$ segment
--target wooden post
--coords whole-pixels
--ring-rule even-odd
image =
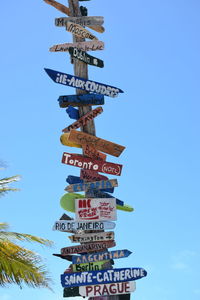
[[[88,79],[88,65],[76,59],[75,58],[73,62],[74,64],[74,75],[77,76],[87,79]],[[68,0],[70,12],[71,17],[72,16],[77,17],[81,16],[81,14],[79,6],[79,1],[77,0]],[[94,120],[91,120],[87,125],[83,126],[82,131],[88,133],[92,135],[96,135]],[[92,110],[91,106],[84,106],[80,107],[79,106],[79,111],[80,117]],[[104,297],[99,297],[99,299],[108,300],[118,300],[121,298],[118,296],[106,296]],[[74,35],[73,34],[73,42],[81,42],[85,40]],[[77,89],[76,91],[77,95],[83,94],[87,93],[85,91]],[[94,297],[90,298],[88,299],[90,300],[94,300],[92,299],[98,300],[98,297],[92,298]],[[86,195],[87,197],[87,192]]]

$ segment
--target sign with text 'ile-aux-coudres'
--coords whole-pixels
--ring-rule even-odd
[[[56,18],[55,21],[55,25],[61,27],[66,27],[67,23],[70,22],[83,26],[87,26],[102,25],[104,22],[104,18],[100,16],[83,16],[81,17],[64,17]]]
[[[71,47],[69,47],[69,50],[68,50],[72,58],[75,58],[87,64],[98,67],[103,68],[104,66],[104,62],[100,59],[90,55],[84,51],[77,48]]]
[[[101,232],[86,234],[75,234],[71,236],[68,236],[72,243],[78,243],[76,242],[83,243],[92,242],[107,241],[114,240],[115,237],[114,232],[110,231],[112,232]]]
[[[90,80],[72,75],[49,69],[46,68],[44,69],[51,79],[55,82],[64,85],[76,88],[90,92],[100,94],[111,97],[117,97],[119,93],[123,93],[124,92],[120,89],[110,85],[104,84]]]
[[[115,224],[114,222],[102,221],[76,221],[78,222],[67,220],[58,220],[60,221],[56,221],[53,227],[53,230],[56,230],[64,232],[75,232],[89,230],[95,230],[99,231],[109,229],[107,230],[113,229],[115,228]]]
[[[90,51],[103,50],[104,48],[104,44],[102,41],[98,41],[94,40],[93,41],[79,42],[74,43],[70,43],[58,44],[53,46],[48,50],[51,52],[68,52],[70,47],[77,48],[83,51]]]
[[[119,176],[121,175],[122,167],[123,166],[119,164],[109,163],[111,162],[106,162],[99,160],[95,160],[85,157],[81,155],[76,154],[72,154],[65,152],[64,151],[62,158],[62,163],[73,166],[81,168],[88,170],[105,173],[108,174]]]
[[[61,137],[61,141],[65,146],[69,140],[69,142],[72,142],[82,146],[85,145],[91,145],[95,147],[95,149],[114,156],[119,157],[125,148],[124,146],[105,140],[84,132],[78,131],[72,129],[69,133],[63,134]]]
[[[72,184],[66,187],[65,190],[69,192],[76,192],[87,191],[89,189],[105,189],[115,187],[119,186],[118,185],[117,179],[110,179],[112,180],[103,181],[87,182],[83,182],[75,184]]]
[[[94,262],[98,261],[107,260],[118,259],[128,257],[132,252],[126,249],[122,249],[124,250],[117,250],[108,252],[101,252],[89,254],[84,254],[80,256],[76,256],[74,255],[72,256],[72,260],[73,264],[85,263],[90,262]]]
[[[69,106],[74,106],[78,107],[80,106],[99,105],[104,105],[104,96],[99,94],[95,94],[89,93],[91,94],[73,95],[68,95],[60,96],[58,100],[59,101],[59,105],[61,108],[65,108]]]
[[[116,208],[116,200],[113,198],[85,198],[81,199],[76,199],[75,202],[75,206],[76,220],[81,221],[85,221],[83,220],[90,221],[88,220],[103,221],[114,221],[117,219]]]
[[[88,122],[92,120],[103,112],[103,108],[102,107],[98,107],[94,109],[95,110],[90,111],[84,115],[72,124],[68,126],[62,130],[63,132],[68,133],[69,131],[73,129],[77,129],[88,124]]]
[[[93,285],[104,284],[121,282],[137,280],[142,278],[146,276],[147,274],[146,270],[142,268],[117,268],[115,269],[105,270],[95,271],[91,271],[78,273],[74,273],[62,274],[61,277],[61,283],[63,287]]]
[[[79,289],[79,294],[84,297],[95,297],[95,299],[97,299],[96,297],[102,296],[117,295],[122,295],[130,293],[135,291],[136,287],[136,285],[135,281],[131,281],[129,282],[122,282],[106,284],[91,285],[85,286],[80,286]]]
[[[98,38],[92,34],[92,33],[80,25],[70,22],[67,22],[66,26],[66,30],[76,36],[80,37],[84,39],[87,39],[85,38],[92,40],[98,40]]]
[[[61,249],[61,255],[66,255],[79,253],[83,253],[95,251],[102,251],[108,249],[106,248],[111,248],[116,246],[116,245],[115,241],[101,241],[103,242],[88,243],[80,245],[77,245],[69,247],[65,247]]]

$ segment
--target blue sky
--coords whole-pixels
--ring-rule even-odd
[[[199,226],[199,200],[200,192],[199,185],[200,149],[199,134],[200,130],[199,113],[200,46],[199,37],[200,21],[199,17],[200,3],[196,0],[139,0],[122,2],[101,0],[93,0],[83,3],[88,7],[89,15],[105,16],[105,34],[94,33],[105,43],[105,50],[91,53],[91,54],[104,60],[105,65],[104,69],[89,66],[89,78],[121,88],[125,92],[114,99],[107,97],[103,113],[96,118],[97,136],[123,145],[127,148],[119,158],[108,156],[108,161],[123,164],[122,175],[118,178],[119,186],[113,195],[136,208],[134,213],[119,212],[115,231],[117,245],[115,249],[129,249],[134,253],[127,258],[116,261],[115,267],[143,267],[149,272],[147,277],[137,281],[137,290],[131,297],[136,300],[155,300],[200,299],[199,275],[200,259]],[[63,15],[40,0],[32,1],[20,1],[4,1],[1,5],[2,14],[0,20],[2,45],[0,49],[1,67],[1,116],[0,120],[1,136],[0,158],[7,163],[8,167],[5,171],[1,171],[1,177],[22,174],[22,180],[14,185],[22,190],[16,193],[11,193],[1,199],[0,218],[11,224],[11,230],[33,234],[53,240],[55,244],[53,249],[38,247],[30,244],[25,246],[38,252],[43,256],[54,281],[54,293],[43,289],[35,290],[25,287],[21,290],[14,286],[0,289],[0,300],[20,299],[63,300],[60,276],[69,264],[51,255],[59,252],[60,248],[71,245],[65,233],[52,231],[52,225],[64,212],[60,206],[59,201],[66,185],[65,178],[69,175],[79,175],[79,169],[60,164],[63,151],[80,153],[79,149],[70,149],[60,144],[61,130],[72,123],[64,109],[59,108],[57,100],[60,95],[70,95],[75,93],[75,89],[53,83],[43,70],[44,67],[72,74],[73,70],[68,53],[49,53],[48,48],[57,43],[71,42],[71,36],[65,30],[54,26],[54,19]],[[61,3],[68,5],[66,0]]]

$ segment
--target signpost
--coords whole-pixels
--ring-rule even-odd
[[[115,283],[121,282],[132,281],[140,279],[146,276],[147,272],[142,268],[118,268],[109,270],[91,271],[78,273],[64,274],[61,275],[61,283],[63,287],[77,286],[94,285],[102,284]]]
[[[60,221],[56,221],[53,227],[53,230],[56,230],[64,232],[76,232],[90,230],[95,230],[99,231],[107,229],[114,229],[115,227],[115,223],[106,221],[107,222],[95,221],[79,221],[79,222],[63,220],[58,220]]]
[[[79,292],[81,296],[86,297],[94,297],[110,295],[115,295],[126,294],[132,292],[134,292],[136,288],[136,283],[133,281],[129,281],[131,282],[122,282],[106,284],[92,285],[84,286],[80,286],[79,288]]]
[[[63,155],[62,159],[62,163],[73,166],[93,171],[100,172],[117,176],[120,176],[121,174],[122,168],[123,166],[119,164],[109,163],[111,162],[106,162],[98,160],[93,160],[89,158],[82,156],[83,155],[72,154],[64,152]]]
[[[93,262],[105,260],[118,259],[128,257],[132,252],[126,249],[122,249],[124,250],[118,250],[107,252],[102,252],[91,254],[86,254],[79,256],[72,256],[72,260],[73,264],[85,263],[89,262]]]
[[[120,89],[113,86],[108,85],[97,82],[80,77],[76,76],[75,76],[61,72],[46,68],[44,69],[48,75],[54,82],[76,88],[90,92],[100,94],[111,97],[117,97],[119,93],[123,93],[124,92]]]
[[[76,95],[60,96],[58,100],[59,101],[59,105],[62,109],[63,108],[70,106],[75,106],[79,107],[80,106],[99,105],[104,105],[104,96],[99,94],[85,94],[81,95]]]
[[[107,241],[114,240],[115,234],[114,236],[114,232],[97,232],[99,233],[82,234],[76,234],[68,237],[71,241],[73,243],[78,243],[76,242],[83,243],[92,242]]]
[[[68,52],[70,47],[78,48],[79,49],[85,51],[90,51],[103,50],[104,48],[104,44],[103,42],[98,40],[99,41],[94,40],[92,41],[82,42],[72,43],[68,43],[58,44],[51,47],[50,47],[49,51],[52,52]]]
[[[103,181],[87,182],[89,183],[85,182],[85,183],[83,182],[75,184],[72,184],[66,187],[65,190],[69,192],[76,192],[87,191],[89,189],[105,189],[115,187],[119,186],[118,185],[117,179],[112,179],[110,180],[105,180],[107,181],[101,180]]]
[[[97,40],[99,39],[95,36],[89,31],[80,25],[70,22],[67,22],[66,26],[66,30],[69,32],[70,32],[75,35],[82,38],[86,38],[92,40]]]
[[[104,62],[101,60],[88,54],[84,51],[81,50],[77,48],[70,47],[69,50],[69,52],[72,58],[76,58],[81,61],[87,64],[102,68],[104,67]]]

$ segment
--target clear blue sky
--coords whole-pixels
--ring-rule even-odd
[[[118,212],[116,235],[117,249],[130,249],[133,253],[129,258],[116,261],[115,267],[143,267],[149,272],[147,277],[137,281],[137,288],[131,299],[138,300],[200,300],[199,273],[200,263],[199,222],[200,199],[199,179],[200,161],[199,157],[200,149],[199,135],[200,129],[199,114],[200,82],[200,44],[199,40],[200,22],[199,14],[200,4],[197,0],[133,0],[121,1],[92,0],[84,3],[89,9],[89,15],[105,16],[105,34],[96,34],[105,44],[105,50],[91,53],[105,61],[105,69],[89,67],[89,79],[113,85],[122,89],[125,93],[114,99],[107,97],[103,114],[96,118],[97,136],[123,145],[127,148],[119,158],[108,156],[109,161],[124,164],[122,176],[118,178],[119,184],[114,195],[134,207],[136,212],[130,213]],[[60,144],[61,130],[72,122],[63,109],[59,108],[57,98],[61,95],[75,94],[75,89],[53,83],[43,70],[45,67],[73,74],[73,69],[67,53],[51,53],[47,50],[52,45],[71,41],[71,36],[65,30],[54,26],[54,17],[65,16],[40,0],[30,1],[2,1],[1,6],[1,45],[0,49],[1,69],[1,116],[0,120],[1,136],[0,158],[8,163],[7,171],[1,171],[1,177],[18,174],[22,174],[22,180],[14,185],[22,190],[16,193],[12,193],[1,199],[0,220],[9,222],[13,231],[29,233],[48,238],[55,242],[54,250],[26,245],[43,256],[52,275],[55,293],[42,289],[36,289],[12,287],[0,289],[0,300],[63,300],[59,276],[68,267],[68,263],[51,255],[59,252],[61,247],[71,246],[66,234],[52,231],[52,225],[64,212],[58,203],[66,185],[65,178],[69,175],[79,175],[79,169],[60,164],[63,151],[74,152],[76,148],[70,149]]]

